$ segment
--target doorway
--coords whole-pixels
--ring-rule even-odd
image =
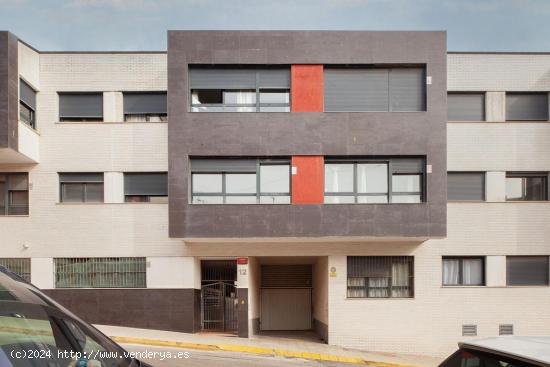
[[[236,284],[237,276],[235,260],[201,260],[201,322],[203,331],[207,331],[231,333],[236,333],[238,324],[238,320],[237,305],[238,305]]]

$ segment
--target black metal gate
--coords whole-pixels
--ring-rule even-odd
[[[220,281],[201,285],[201,306],[202,329],[208,331],[236,332],[237,328],[237,308],[238,304],[235,285],[225,282]]]

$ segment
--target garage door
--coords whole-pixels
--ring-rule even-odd
[[[261,269],[261,291],[260,326],[261,330],[308,330],[312,328],[311,321],[312,299],[311,290],[311,265],[263,265]]]

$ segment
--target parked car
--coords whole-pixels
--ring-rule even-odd
[[[533,337],[511,336],[498,337],[488,338],[459,343],[459,350],[446,359],[439,367],[550,367],[550,337]]]
[[[82,320],[46,295],[37,288],[6,268],[0,266],[0,366],[7,367],[152,367],[131,357],[125,350],[95,328]]]

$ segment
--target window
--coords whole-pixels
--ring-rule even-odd
[[[423,159],[406,159],[392,158],[384,160],[369,159],[349,160],[327,159],[325,165],[325,204],[378,203],[418,203],[422,202],[423,172]]]
[[[26,82],[20,79],[20,86],[19,90],[20,96],[20,112],[19,110],[20,121],[24,122],[33,128],[36,128],[35,114],[36,108],[36,91],[29,86]]]
[[[124,173],[124,188],[125,202],[140,202],[163,203],[167,203],[168,194],[167,181],[167,173]]]
[[[0,258],[0,266],[3,266],[22,277],[24,279],[29,282],[31,281],[31,267],[30,258]]]
[[[548,93],[506,93],[506,121],[539,120],[548,120],[548,100],[549,98]]]
[[[506,201],[543,201],[547,200],[547,173],[506,173]]]
[[[114,257],[110,258],[54,258],[56,288],[146,288],[146,261],[144,257]]]
[[[458,93],[454,92],[448,94],[447,102],[448,104],[448,121],[485,121],[485,93]]]
[[[414,271],[414,258],[410,256],[347,256],[347,296],[350,298],[404,298],[413,297]]]
[[[0,173],[0,216],[5,215],[29,215],[28,173]]]
[[[485,284],[485,257],[443,257],[442,264],[442,283],[446,286],[461,285],[465,286],[472,285],[480,286]]]
[[[290,204],[290,164],[288,160],[239,159],[191,159],[192,173],[192,204]]]
[[[421,67],[411,68],[406,67],[398,68],[347,68],[325,67],[324,73],[325,111],[330,112],[338,112],[342,111],[357,112],[377,111],[382,112],[399,112],[426,111],[425,69]]]
[[[123,92],[124,104],[124,121],[129,122],[163,122],[167,121],[167,97],[166,92]]]
[[[64,203],[99,203],[104,201],[104,177],[103,173],[59,173],[60,185],[60,200]]]
[[[549,256],[507,256],[506,260],[507,262],[507,285],[512,286],[545,286],[549,285]]]
[[[60,121],[84,122],[93,121],[103,121],[103,93],[74,93],[59,93],[59,115]]]
[[[191,100],[191,112],[290,112],[290,68],[261,68],[257,69],[217,68],[193,68],[189,68],[189,80]]]
[[[448,172],[448,201],[485,201],[485,172]]]

